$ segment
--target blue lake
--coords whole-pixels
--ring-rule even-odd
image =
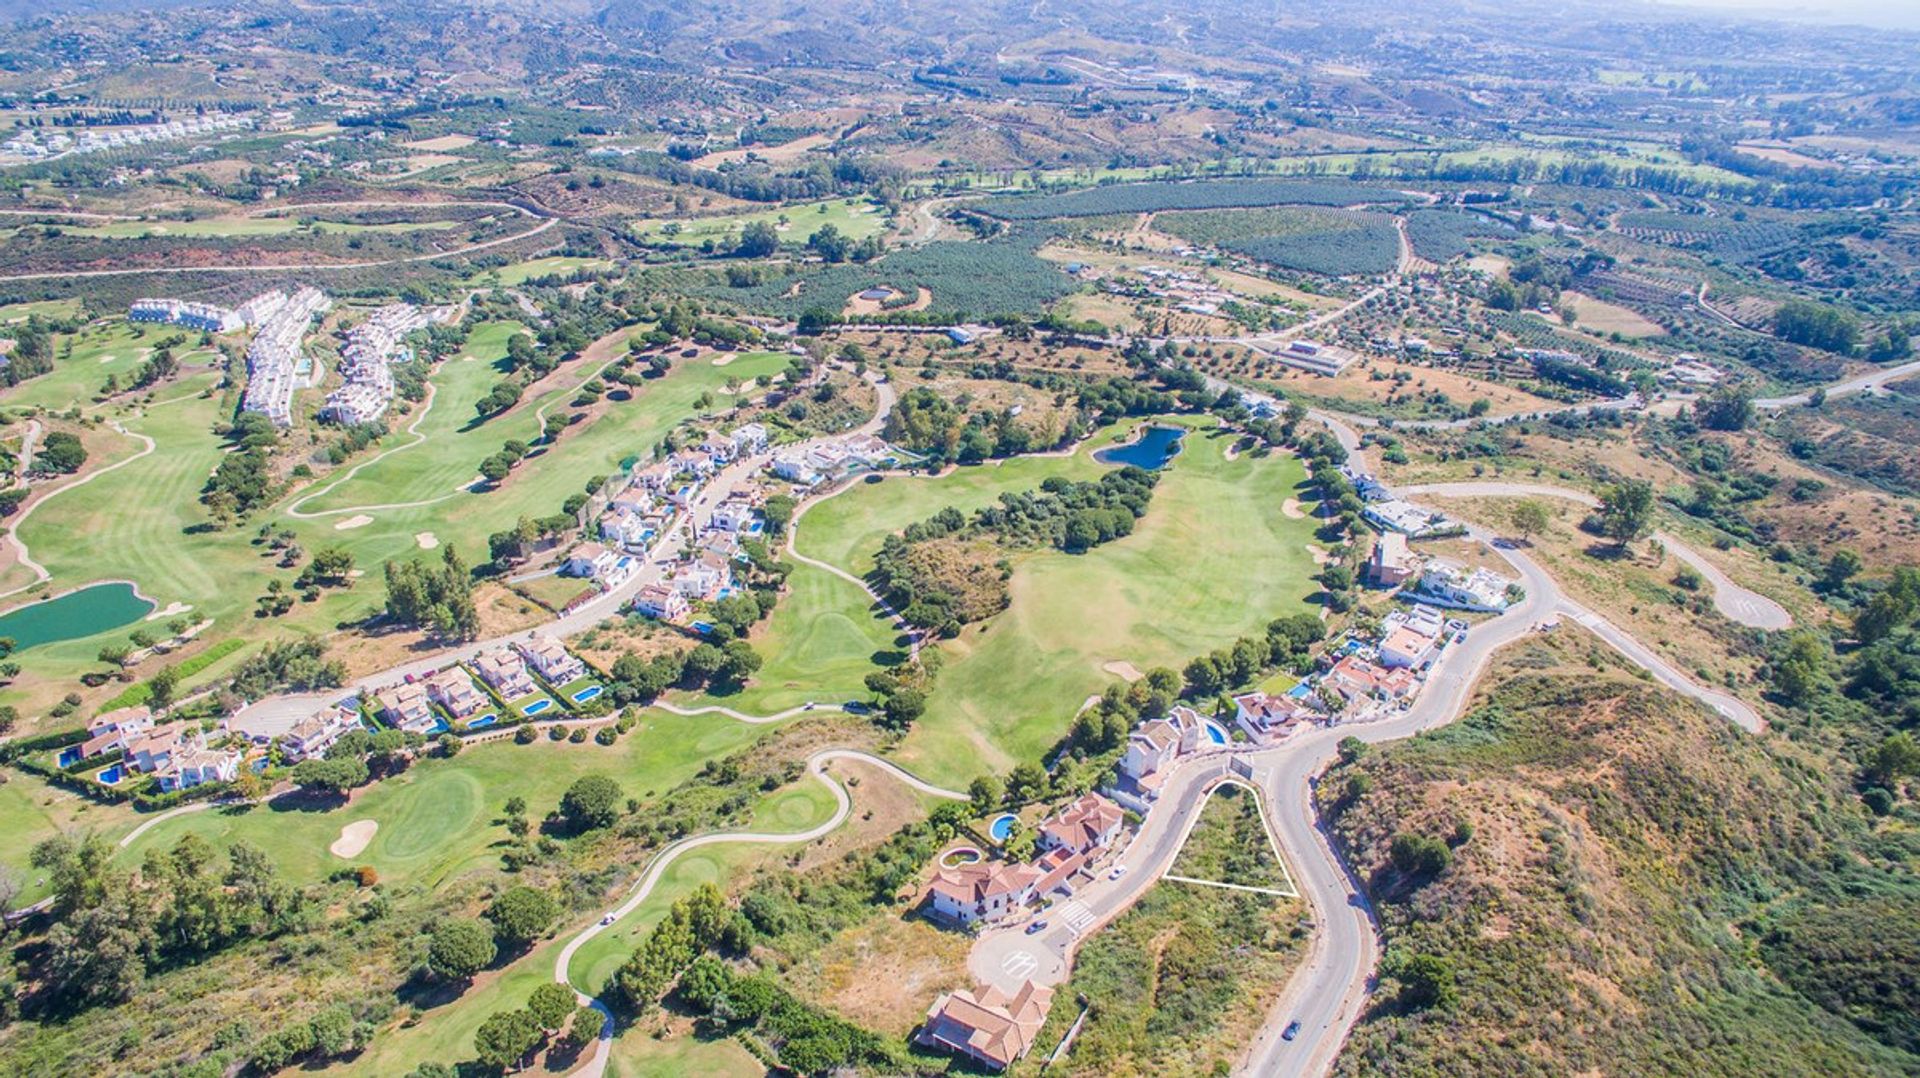
[[[1153,426],[1144,429],[1134,442],[1098,451],[1094,458],[1103,463],[1125,466],[1131,465],[1155,471],[1169,462],[1178,453],[1185,430],[1180,428]]]
[[[117,628],[139,620],[152,611],[154,604],[137,596],[132,585],[125,583],[106,583],[80,589],[56,598],[19,607],[0,617],[0,637],[12,637],[20,650],[43,644],[86,637]]]

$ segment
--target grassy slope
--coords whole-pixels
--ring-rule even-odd
[[[681,220],[679,234],[671,235],[664,231],[666,221],[645,221],[635,224],[635,233],[646,242],[684,246],[696,246],[709,239],[719,241],[727,237],[736,237],[750,224],[762,222],[778,226],[780,218],[785,217],[791,226],[779,233],[782,244],[804,245],[810,235],[826,224],[832,224],[842,234],[856,241],[883,231],[888,217],[877,205],[863,200],[832,199],[777,209]]]
[[[1371,776],[1371,789],[1350,806],[1331,805],[1338,837],[1373,893],[1391,955],[1436,954],[1452,961],[1461,1000],[1453,1007],[1403,1014],[1391,976],[1340,1058],[1341,1074],[1504,1074],[1641,1073],[1812,1075],[1913,1073],[1914,1057],[1897,1055],[1781,984],[1760,960],[1755,919],[1848,856],[1840,852],[1860,810],[1827,785],[1817,764],[1791,743],[1744,738],[1722,721],[1634,678],[1586,635],[1572,632],[1527,643],[1496,662],[1474,711],[1443,731],[1389,747],[1332,774],[1319,786],[1323,803],[1333,803],[1355,769]],[[1418,889],[1396,876],[1384,858],[1391,835],[1404,830],[1445,837],[1462,821],[1474,829],[1447,871]]]

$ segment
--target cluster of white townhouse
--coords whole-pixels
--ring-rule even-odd
[[[188,789],[208,783],[230,782],[237,778],[244,756],[239,750],[209,748],[206,734],[197,723],[177,721],[153,728],[127,741],[124,758],[125,766],[136,773],[152,776],[160,790],[167,792]]]
[[[425,735],[446,729],[436,706],[455,720],[465,720],[487,708],[492,701],[460,664],[454,664],[428,674],[371,693],[372,709],[387,723],[404,731]]]
[[[331,308],[331,299],[318,289],[303,286],[279,304],[263,319],[247,353],[248,381],[242,405],[243,410],[266,415],[276,426],[290,426],[292,421],[292,401],[298,386],[301,342],[314,317]]]
[[[0,146],[0,151],[30,159],[42,159],[66,153],[84,154],[136,146],[144,144],[237,130],[254,126],[254,117],[248,114],[212,113],[184,119],[95,130],[82,129],[76,134],[23,127]]]
[[[775,455],[770,465],[773,474],[803,487],[809,487],[863,470],[883,467],[897,459],[897,452],[879,437],[863,434],[855,434]]]
[[[407,302],[381,306],[364,321],[347,332],[342,349],[340,372],[344,382],[327,396],[319,412],[320,418],[346,425],[369,423],[379,419],[390,406],[395,390],[391,364],[412,359],[404,338],[429,324],[431,313]]]
[[[1057,892],[1070,895],[1076,877],[1117,839],[1125,818],[1123,808],[1102,794],[1090,793],[1071,803],[1041,824],[1036,845],[1040,853],[1033,862],[982,861],[937,870],[929,887],[927,905],[932,916],[963,926],[1002,919],[1024,909],[1031,902]]]
[[[128,318],[131,322],[175,325],[210,333],[231,333],[243,328],[246,324],[238,311],[220,306],[171,298],[148,298],[135,299],[129,307]]]

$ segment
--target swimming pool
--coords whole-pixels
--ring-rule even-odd
[[[81,749],[77,746],[71,746],[61,750],[56,759],[56,766],[64,770],[81,760]]]
[[[596,684],[587,687],[572,694],[572,700],[577,703],[582,703],[593,699],[600,695],[604,690],[602,686]]]
[[[549,709],[552,705],[552,701],[545,699],[539,699],[521,708],[523,715],[531,716],[539,714]],[[470,728],[477,724],[468,723]]]
[[[1287,691],[1286,695],[1291,698],[1296,699],[1303,699],[1311,693],[1311,687],[1303,681]]]
[[[1230,741],[1227,731],[1218,724],[1208,720],[1203,725],[1208,738],[1214,745],[1226,745]]]
[[[124,768],[118,763],[97,773],[95,777],[97,781],[106,786],[114,786],[119,784],[125,776]]]
[[[435,736],[447,732],[451,729],[450,725],[445,719],[436,717],[434,720],[424,732],[425,736]]]
[[[989,828],[991,837],[997,842],[1005,842],[1010,836],[1017,821],[1017,817],[1012,814],[1003,814],[992,821]]]
[[[469,721],[467,725],[469,729],[479,729],[494,725],[497,721],[497,716],[490,714],[486,714]],[[544,705],[546,701],[537,702]],[[530,706],[529,713],[533,713]]]

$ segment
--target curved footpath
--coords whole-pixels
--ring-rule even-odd
[[[626,900],[616,909],[569,940],[555,960],[554,981],[572,988],[569,973],[570,961],[582,946],[634,911],[648,899],[672,864],[682,855],[707,846],[723,844],[785,845],[815,841],[837,829],[851,813],[852,801],[844,786],[825,773],[825,765],[835,760],[853,760],[873,766],[920,793],[951,800],[968,800],[968,795],[931,784],[891,762],[862,751],[847,749],[825,749],[810,756],[806,771],[828,787],[837,805],[829,819],[805,831],[788,833],[722,832],[690,837],[667,846],[655,855]],[[603,1025],[591,1056],[572,1072],[573,1078],[600,1078],[606,1071],[614,1029],[612,1012],[604,1002],[575,988],[577,1001],[594,1007],[603,1015]]]

